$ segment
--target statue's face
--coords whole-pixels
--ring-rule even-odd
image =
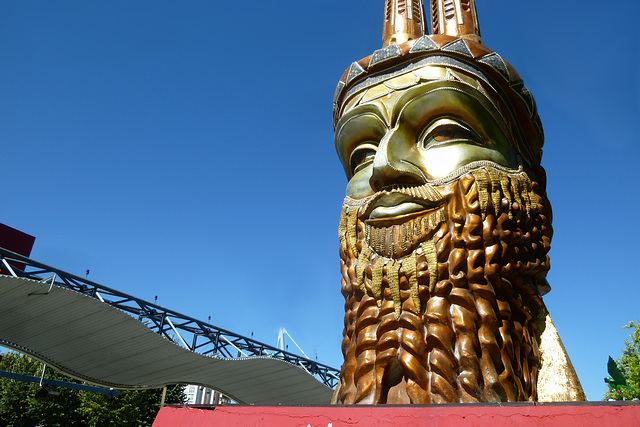
[[[447,181],[447,177],[469,163],[483,160],[492,162],[510,169],[517,167],[517,157],[509,142],[509,128],[500,112],[475,79],[458,72],[453,73],[445,67],[431,65],[385,81],[350,100],[336,127],[336,148],[349,180],[346,192],[351,199],[362,199],[395,186],[414,186]],[[412,198],[395,195],[395,197],[381,198],[367,219],[391,219],[434,208]]]

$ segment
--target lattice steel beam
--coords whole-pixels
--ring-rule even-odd
[[[331,367],[215,326],[211,324],[174,311],[53,267],[41,263],[0,247],[0,271],[4,274],[36,280],[76,291],[110,305],[134,316],[153,331],[183,346],[192,351],[211,356],[231,358],[235,357],[258,356],[280,359],[301,367],[327,386],[333,388],[338,384],[339,370]],[[24,272],[8,265],[13,260],[27,265]]]

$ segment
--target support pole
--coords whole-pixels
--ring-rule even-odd
[[[165,402],[167,389],[167,386],[164,386],[162,392],[162,394],[160,406],[163,407],[165,406]]]
[[[43,368],[40,379],[39,386],[42,387],[44,375],[46,370],[46,364],[43,364]]]

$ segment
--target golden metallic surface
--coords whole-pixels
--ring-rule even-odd
[[[334,96],[334,127],[345,112],[363,100],[370,101],[373,97],[388,96],[391,92],[382,87],[376,88],[369,96],[365,95],[366,90],[385,82],[390,82],[400,75],[411,77],[408,73],[413,73],[417,84],[423,78],[415,73],[421,71],[433,71],[423,66],[428,65],[446,67],[446,79],[467,83],[473,79],[473,88],[488,98],[501,113],[509,124],[513,138],[512,143],[527,164],[538,165],[541,158],[544,135],[533,97],[514,68],[500,56],[483,45],[466,37],[459,37],[442,34],[434,34],[379,50],[372,55],[353,63],[344,73],[336,89]]]
[[[475,0],[430,0],[431,20],[432,34],[443,34],[468,38],[476,42],[481,43],[479,26],[475,4]]]
[[[368,92],[378,93],[380,86],[386,88],[395,84],[405,76],[400,76],[368,90],[360,101],[347,107],[336,127],[336,148],[350,180],[346,194],[353,198],[365,197],[378,190],[375,186],[385,187],[387,180],[393,181],[397,175],[405,173],[404,183],[414,185],[443,178],[465,164],[479,160],[489,160],[503,166],[513,168],[517,166],[516,154],[509,143],[512,137],[505,119],[486,94],[475,89],[477,82],[471,77],[458,72],[455,79],[448,79],[452,72],[445,67],[429,66],[425,72],[436,79],[418,83],[412,78],[412,85],[380,97],[371,96]]]
[[[432,34],[441,34],[466,38],[481,43],[478,19],[474,0],[431,0],[430,5]],[[395,44],[400,44],[412,40],[417,39],[426,34],[425,27],[424,7],[423,0],[385,0],[385,13],[383,29],[383,47]]]
[[[437,279],[437,254],[434,239],[430,239],[423,242],[421,247],[424,255],[427,261],[427,264],[429,276],[429,291],[432,292],[435,290],[435,286]]]
[[[541,336],[539,345],[541,361],[541,367],[538,376],[537,388],[538,394],[538,401],[547,402],[586,401],[586,397],[576,373],[563,344],[548,312],[544,310],[539,314],[538,329]]]
[[[410,40],[416,39],[425,34],[425,23],[423,3],[422,0],[385,0],[385,13],[383,29],[383,47],[395,44],[400,44]]]
[[[549,269],[549,252],[552,233],[550,204],[546,197],[546,175],[540,163],[544,138],[534,99],[513,67],[481,43],[475,0],[430,0],[432,35],[424,35],[423,0],[387,0],[385,4],[384,48],[351,65],[343,75],[334,95],[335,148],[349,180],[339,228],[342,282],[345,310],[342,350],[345,358],[335,396],[335,403],[419,403],[456,403],[584,399],[579,382],[542,302],[540,289],[548,290],[545,277]]]
[[[451,68],[439,65],[427,65],[400,75],[387,79],[380,83],[364,90],[364,93],[360,92],[353,93],[347,101],[347,105],[342,111],[342,115],[351,110],[354,106],[363,104],[386,95],[390,99],[397,99],[397,95],[391,95],[396,91],[409,88],[425,82],[434,81],[457,81],[465,84],[476,90],[482,87],[482,83],[477,78]],[[495,106],[498,102],[495,95],[493,96],[483,90],[481,93]]]
[[[462,167],[459,177],[451,183],[435,186],[444,207],[418,221],[399,218],[389,220],[401,225],[410,222],[425,231],[411,234],[423,245],[398,259],[391,247],[399,241],[394,233],[370,232],[374,239],[361,232],[358,246],[379,248],[385,255],[348,256],[354,251],[341,251],[343,270],[343,294],[346,300],[345,329],[343,344],[345,360],[336,397],[338,403],[460,403],[535,400],[538,368],[540,360],[536,339],[535,313],[543,306],[540,297],[525,279],[529,276],[542,276],[547,272],[550,228],[546,218],[548,201],[536,194],[537,209],[509,218],[508,212],[521,210],[516,202],[507,206],[500,181],[490,177],[505,172],[498,166],[492,175],[485,171],[489,166],[477,165],[468,172]],[[529,178],[525,172],[511,171],[516,187],[507,182],[507,191],[513,193],[528,187]],[[363,219],[378,196],[373,195],[359,204],[359,213]],[[360,287],[353,270],[362,271],[369,286]],[[494,207],[491,197],[483,197],[496,191],[500,192],[500,205]],[[417,286],[411,284],[413,274],[416,278]],[[354,201],[347,196],[345,206]],[[410,265],[416,259],[415,273]],[[434,274],[435,287],[430,286]],[[395,191],[412,192],[404,188]]]

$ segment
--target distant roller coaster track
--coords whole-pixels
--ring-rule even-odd
[[[317,381],[310,378],[311,382],[320,385],[323,402],[337,384],[339,371],[331,367],[218,327],[208,323],[113,289],[22,256],[0,247],[0,267],[3,273],[10,276],[0,282],[0,287],[6,282],[6,296],[2,296],[3,304],[22,304],[23,308],[34,304],[35,300],[25,297],[43,294],[55,289],[72,291],[83,296],[82,302],[88,297],[121,311],[136,319],[149,330],[168,339],[190,351],[200,355],[209,356],[208,360],[219,361],[240,360],[250,362],[256,367],[258,363],[270,363],[269,367],[259,368],[269,370],[274,367],[293,365],[300,369],[288,369],[280,375],[285,382],[285,378],[301,378],[297,371],[313,376]],[[244,398],[232,392],[234,388],[223,387],[203,381],[195,381],[219,390],[244,403],[270,403],[269,398]],[[99,384],[124,388],[144,388],[153,382],[148,381],[138,387],[128,384],[124,386],[116,381],[104,381],[96,376],[86,375],[79,372],[75,377]],[[30,316],[26,308],[12,315],[12,319],[22,316],[20,323],[13,326],[13,330],[28,328]],[[8,339],[0,335],[0,342],[18,349],[25,344],[15,341],[27,339],[30,335],[25,333],[18,338]],[[20,287],[39,286],[10,302]],[[23,271],[11,266],[17,262],[27,265]],[[71,301],[74,294],[68,292],[59,298]],[[91,312],[100,311],[99,304],[91,303]],[[301,388],[318,389],[314,385],[305,383]],[[35,354],[45,361],[49,361],[46,354]],[[65,368],[63,364],[54,360],[53,366]],[[129,322],[129,328],[145,330]],[[184,351],[171,344],[171,351]],[[287,364],[283,365],[273,363],[274,359]],[[0,326],[0,333],[11,335],[6,329],[3,333]],[[77,373],[68,367],[67,373]],[[8,312],[12,307],[1,307]],[[85,332],[78,332],[79,337]],[[267,373],[260,371],[267,378]],[[306,401],[301,403],[315,403]]]

